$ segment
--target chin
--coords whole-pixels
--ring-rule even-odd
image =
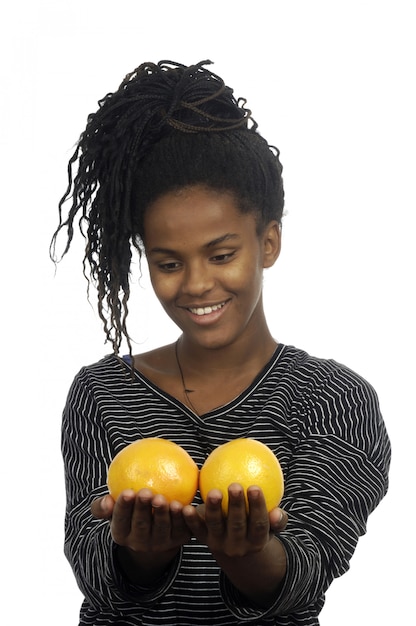
[[[229,347],[235,343],[239,336],[233,337],[235,336],[226,335],[222,334],[220,335],[213,333],[207,333],[203,336],[194,334],[188,334],[184,331],[184,337],[194,344],[201,348],[209,350],[220,350]]]

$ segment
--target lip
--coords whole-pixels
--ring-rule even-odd
[[[197,305],[193,304],[190,306],[182,307],[186,312],[188,316],[192,319],[192,321],[200,325],[208,325],[216,322],[224,313],[228,307],[230,300],[225,300],[221,302],[199,304]],[[208,313],[200,314],[195,313],[190,309],[205,309],[215,307],[217,307],[222,304],[219,308]]]

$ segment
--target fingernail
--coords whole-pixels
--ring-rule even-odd
[[[237,487],[232,486],[230,487],[229,488],[229,495],[233,497],[234,498],[240,498],[244,496],[244,493],[241,487],[237,486]]]
[[[129,502],[135,496],[135,492],[131,489],[127,489],[129,490],[125,490],[122,494],[122,498],[124,502]]]

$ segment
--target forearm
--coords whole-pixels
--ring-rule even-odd
[[[252,602],[262,607],[269,607],[276,598],[286,573],[286,553],[280,541],[276,538],[272,538],[261,551],[251,553],[241,557],[230,557],[223,554],[213,554],[223,572],[232,584]]]

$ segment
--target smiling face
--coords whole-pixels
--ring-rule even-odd
[[[277,222],[271,222],[259,236],[256,230],[256,222],[254,213],[241,213],[235,198],[231,193],[221,192],[202,186],[193,186],[170,192],[161,196],[147,209],[144,222],[144,243],[153,287],[158,298],[166,312],[182,331],[185,339],[195,345],[207,348],[223,348],[237,341],[257,341],[261,332],[267,332],[262,303],[262,276],[264,268],[272,266],[280,251],[280,230]]]

